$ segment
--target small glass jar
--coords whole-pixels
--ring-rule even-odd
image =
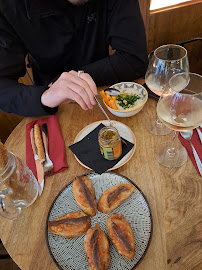
[[[99,131],[98,136],[98,140],[100,148],[101,153],[104,158],[108,160],[114,160],[118,158],[119,158],[122,153],[122,145],[121,138],[116,128],[111,126],[106,126],[108,127],[104,127]]]
[[[7,151],[8,160],[5,166],[0,172],[0,215],[6,218],[11,219],[16,219],[19,214],[21,213],[21,209],[27,207],[33,203],[36,199],[38,195],[38,182],[30,169],[17,157],[13,154],[11,152]]]

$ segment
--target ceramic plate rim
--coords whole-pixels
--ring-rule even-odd
[[[114,123],[114,122],[122,125],[126,127],[130,132],[132,136],[133,142],[132,142],[134,145],[132,149],[124,156],[126,157],[128,155],[127,159],[121,163],[121,161],[124,157],[114,166],[113,167],[108,169],[107,171],[115,170],[116,169],[124,165],[131,159],[135,152],[136,148],[136,138],[133,132],[129,127],[124,124],[120,122],[115,120],[111,120],[112,124]],[[108,120],[100,120],[95,122],[94,122],[84,127],[76,136],[74,140],[74,143],[76,143],[78,142],[78,138],[85,130],[91,126],[93,126],[93,128],[96,128],[96,126],[94,127],[95,124],[101,124],[101,123],[105,124],[107,122],[108,124]],[[78,162],[79,163],[84,167],[92,171],[94,170],[90,168],[79,160],[77,156],[74,154],[75,157]],[[93,129],[90,131],[89,131],[90,133]]]
[[[133,269],[137,267],[141,261],[142,261],[146,254],[150,245],[153,233],[153,219],[151,209],[148,201],[147,198],[140,188],[130,179],[124,175],[113,172],[104,172],[110,174],[115,174],[126,179],[127,180],[136,187],[143,197],[148,207],[150,215],[151,226],[151,230],[149,239],[147,245],[147,246],[142,256],[133,268]],[[49,217],[53,207],[57,199],[60,195],[73,181],[72,179],[71,181],[60,190],[52,202],[47,215],[45,227],[45,233],[46,245],[48,249],[49,253],[50,256],[52,260],[58,268],[59,269],[64,270],[59,264],[55,258],[53,254],[49,245],[48,238],[48,227]],[[80,176],[87,176],[91,174],[98,174],[94,172],[90,172],[88,173],[83,174]]]

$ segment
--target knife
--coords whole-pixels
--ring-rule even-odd
[[[33,127],[30,132],[30,135],[31,143],[33,151],[35,162],[37,173],[38,182],[39,186],[39,196],[41,195],[44,187],[44,172],[43,167],[39,159],[38,154],[37,148],[35,143],[34,132],[34,127]]]

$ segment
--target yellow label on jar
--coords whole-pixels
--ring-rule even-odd
[[[121,155],[122,151],[122,147],[121,140],[118,145],[115,147],[104,147],[100,145],[100,149],[101,153],[105,159],[110,160],[114,160],[116,159]]]

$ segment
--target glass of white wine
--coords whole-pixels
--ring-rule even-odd
[[[187,78],[187,73],[180,73],[173,76],[170,80],[167,89],[164,90],[158,102],[157,107],[157,114],[161,122],[167,127],[175,132],[172,142],[171,144],[164,143],[158,146],[158,149],[155,150],[155,155],[159,163],[169,168],[174,167],[179,167],[183,165],[187,160],[187,153],[185,148],[177,141],[178,133],[181,131],[187,131],[196,128],[202,124],[202,76],[194,73],[189,73],[189,83],[185,86],[183,82]]]
[[[188,83],[189,79],[188,75],[189,71],[189,65],[188,61],[187,52],[185,48],[181,46],[173,44],[164,45],[159,47],[154,51],[153,55],[150,60],[145,77],[145,82],[149,89],[159,97],[166,88],[171,77],[176,74],[183,72],[187,74],[180,83],[185,85]],[[165,135],[170,134],[172,130],[163,125],[160,120],[156,117],[152,119],[151,118],[146,121],[146,127],[149,132],[156,135]]]

